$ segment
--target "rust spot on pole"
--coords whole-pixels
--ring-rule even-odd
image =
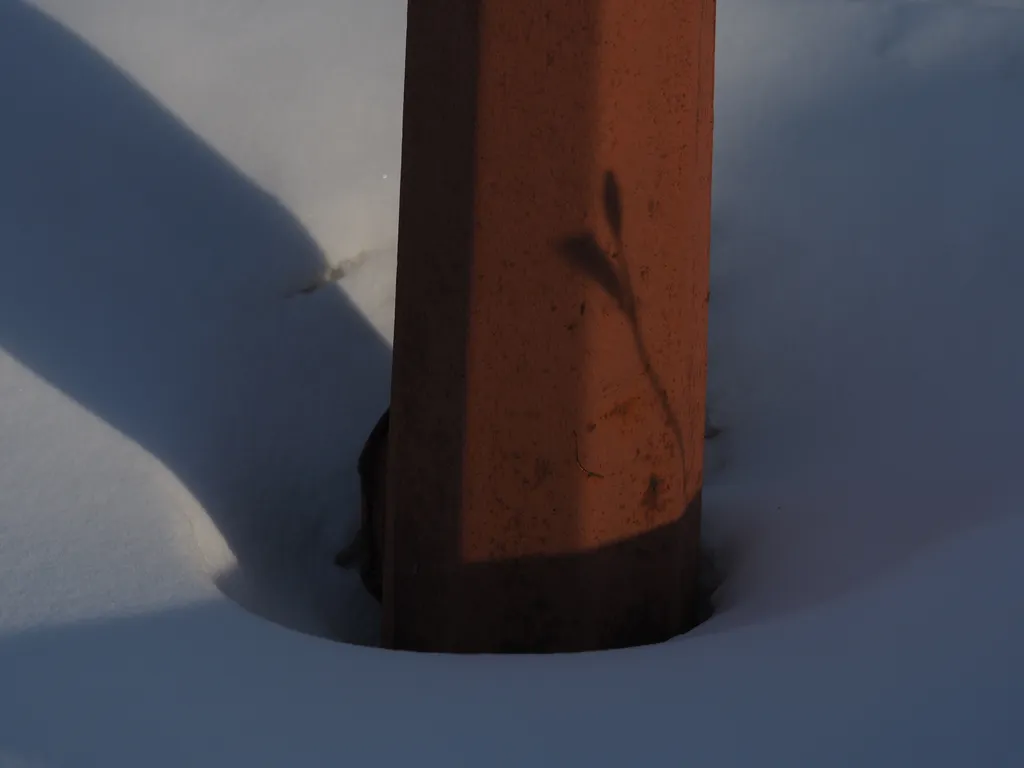
[[[660,641],[693,624],[702,461],[709,239],[714,2],[708,0],[419,0],[409,3],[398,276],[384,584],[384,639],[390,647],[442,651],[542,651],[591,649]]]

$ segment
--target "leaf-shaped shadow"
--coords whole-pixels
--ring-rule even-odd
[[[617,242],[622,243],[622,211],[621,196],[616,178],[613,172],[609,170],[605,174],[604,178],[603,199],[607,222]]]
[[[568,237],[558,243],[559,251],[569,264],[582,271],[599,285],[613,299],[629,321],[643,370],[660,403],[666,423],[672,432],[679,450],[685,494],[686,468],[685,442],[682,427],[674,410],[667,390],[656,370],[645,342],[640,322],[638,301],[633,289],[622,236],[623,208],[620,188],[614,171],[607,170],[603,178],[602,202],[607,223],[615,238],[615,251],[610,253],[600,246],[593,232],[588,232]]]
[[[620,308],[625,308],[626,304],[623,287],[615,266],[607,253],[600,246],[591,232],[565,238],[559,245],[559,249],[570,264],[579,269],[596,282],[616,301]]]

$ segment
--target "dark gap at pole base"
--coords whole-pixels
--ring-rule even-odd
[[[458,597],[463,606],[458,613],[477,617],[471,625],[453,623],[442,648],[433,649],[431,640],[412,636],[396,638],[397,649],[443,651],[458,653],[549,653],[606,650],[647,645],[679,637],[704,622],[713,614],[712,596],[722,578],[699,541],[701,498],[699,493],[679,521],[642,535],[594,550],[558,556],[527,557],[501,562],[448,565],[446,574],[432,574],[465,586]],[[358,567],[364,587],[379,603],[382,599],[383,517],[386,504],[389,411],[385,411],[368,438],[358,462],[362,501],[361,528],[355,540],[334,558],[339,567]],[[561,617],[578,612],[580,604],[592,606],[590,623],[567,625]],[[651,579],[651,570],[677,561],[686,563],[677,575]],[[636,583],[650,584],[648,600],[636,600]],[[677,615],[665,615],[666,606],[678,606]],[[690,557],[676,558],[679,548],[689,551]],[[695,585],[696,594],[686,594],[686,584]],[[677,595],[666,594],[677,583]],[[689,614],[681,609],[693,605]]]

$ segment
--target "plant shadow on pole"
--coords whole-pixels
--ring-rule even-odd
[[[442,651],[575,651],[636,645],[667,639],[695,624],[706,353],[713,37],[713,3],[660,0],[639,4],[608,0],[506,3],[487,0],[409,4],[400,231],[384,585],[385,643],[394,648]],[[599,245],[600,226],[610,229],[611,249]],[[625,264],[627,244],[637,273]]]
[[[612,298],[629,323],[643,371],[657,397],[665,419],[675,439],[684,480],[683,492],[686,496],[685,479],[687,475],[685,445],[682,426],[673,408],[669,394],[655,368],[642,333],[637,298],[634,292],[622,232],[622,203],[618,183],[612,170],[604,174],[603,194],[604,210],[608,226],[614,238],[614,247],[608,252],[600,246],[594,233],[590,232],[567,238],[561,245],[561,251],[570,264],[583,272],[601,287],[606,294]],[[650,503],[657,494],[657,480],[652,478],[644,503]]]

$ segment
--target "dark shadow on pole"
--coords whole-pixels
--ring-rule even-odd
[[[569,222],[582,226],[588,210],[592,172],[592,88],[594,23],[580,28],[580,20],[597,5],[590,0],[554,4],[541,16],[533,4],[505,5],[465,0],[458,2],[418,2],[409,4],[401,212],[392,411],[393,534],[385,587],[385,620],[402,619],[384,631],[398,647],[454,646],[467,634],[466,617],[500,635],[498,611],[509,618],[538,612],[533,602],[548,590],[534,570],[519,572],[519,587],[492,585],[495,601],[486,613],[464,569],[468,563],[572,551],[577,547],[578,469],[574,461],[582,348],[571,326],[584,302],[584,287],[568,267],[550,259],[550,240]],[[496,26],[494,13],[508,24]]]

